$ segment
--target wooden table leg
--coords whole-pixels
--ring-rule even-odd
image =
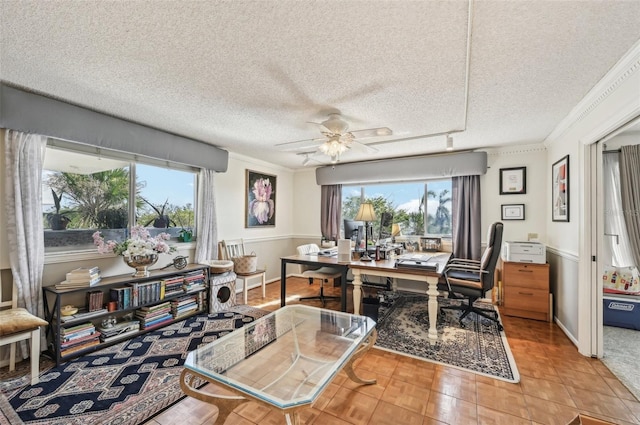
[[[429,320],[430,324],[429,326],[428,335],[429,339],[433,340],[437,340],[438,334],[436,325],[438,316],[438,303],[437,298],[439,294],[437,289],[438,277],[427,277],[428,289],[427,293],[428,295],[428,306]]]
[[[354,315],[360,315],[360,310],[362,295],[362,282],[361,277],[360,270],[356,269],[352,269],[353,275],[353,297]]]
[[[219,411],[216,421],[213,423],[224,424],[229,414],[239,406],[250,401],[243,397],[210,393],[202,391],[193,386],[195,378],[205,379],[194,372],[185,368],[182,372],[180,378],[180,384],[181,388],[185,394],[194,398],[211,404],[217,407]]]

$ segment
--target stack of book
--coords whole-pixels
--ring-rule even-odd
[[[66,274],[66,279],[58,284],[55,285],[56,289],[68,289],[81,288],[93,286],[99,283],[101,279],[100,271],[98,267],[92,267],[90,268],[79,268],[71,271]]]
[[[171,310],[173,317],[177,319],[191,314],[199,310],[198,294],[194,294],[177,298],[171,301]]]
[[[108,342],[115,341],[120,339],[124,339],[129,336],[138,333],[140,329],[140,322],[137,320],[131,320],[133,321],[119,322],[112,326],[108,327],[100,327],[99,330],[101,335],[100,338],[102,342]]]
[[[132,306],[141,306],[155,302],[161,301],[164,297],[164,286],[161,281],[152,281],[150,282],[142,282],[130,284],[132,289]]]
[[[192,272],[188,273],[184,276],[184,286],[183,284],[184,291],[188,293],[205,289],[205,276],[202,270]]]
[[[110,288],[110,301],[115,301],[117,304],[117,309],[120,310],[129,308],[134,306],[133,301],[132,287],[126,287]]]
[[[184,280],[183,276],[177,276],[165,279],[161,281],[165,288],[165,297],[169,297],[180,294],[184,293],[183,284],[184,284]]]
[[[100,333],[90,321],[79,325],[61,329],[60,340],[60,352],[61,356],[66,356],[93,346],[100,344]]]
[[[136,317],[140,319],[140,329],[149,329],[161,326],[172,321],[173,317],[171,313],[171,307],[169,302],[165,302],[153,306],[143,307],[136,311]]]
[[[86,295],[87,299],[86,305],[88,306],[88,311],[90,312],[99,310],[103,309],[103,292],[100,290],[91,290],[93,291],[88,291]]]

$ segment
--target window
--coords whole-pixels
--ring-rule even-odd
[[[342,216],[346,219],[352,219],[356,216],[360,203],[364,201],[372,202],[377,218],[376,222],[372,223],[374,239],[377,239],[380,231],[380,218],[385,211],[393,213],[392,223],[399,224],[402,235],[438,236],[451,237],[452,221],[451,209],[452,205],[451,192],[452,187],[450,179],[420,182],[384,184],[361,186],[343,186],[342,193]]]
[[[195,229],[195,199],[197,175],[195,170],[175,167],[171,168],[134,161],[124,154],[110,156],[48,146],[46,152],[43,173],[43,201],[45,252],[62,252],[93,248],[92,233],[99,229],[107,239],[120,240],[125,239],[131,226],[136,224],[146,226],[152,234],[168,232],[178,243],[182,229]],[[67,144],[56,141],[55,146]]]

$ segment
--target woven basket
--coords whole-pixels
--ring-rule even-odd
[[[255,253],[251,253],[253,254],[243,256],[233,257],[232,260],[234,264],[234,271],[238,274],[247,274],[255,272],[257,268],[257,257]]]

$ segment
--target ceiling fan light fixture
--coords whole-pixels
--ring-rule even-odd
[[[310,162],[310,159],[308,154],[305,154],[305,157],[303,161],[302,160],[302,165],[305,166]]]
[[[319,150],[324,154],[331,157],[335,157],[339,158],[340,155],[348,150],[347,144],[341,143],[338,139],[334,138],[319,146]]]
[[[446,139],[446,150],[449,151],[453,151],[453,139],[451,135],[447,134]]]

